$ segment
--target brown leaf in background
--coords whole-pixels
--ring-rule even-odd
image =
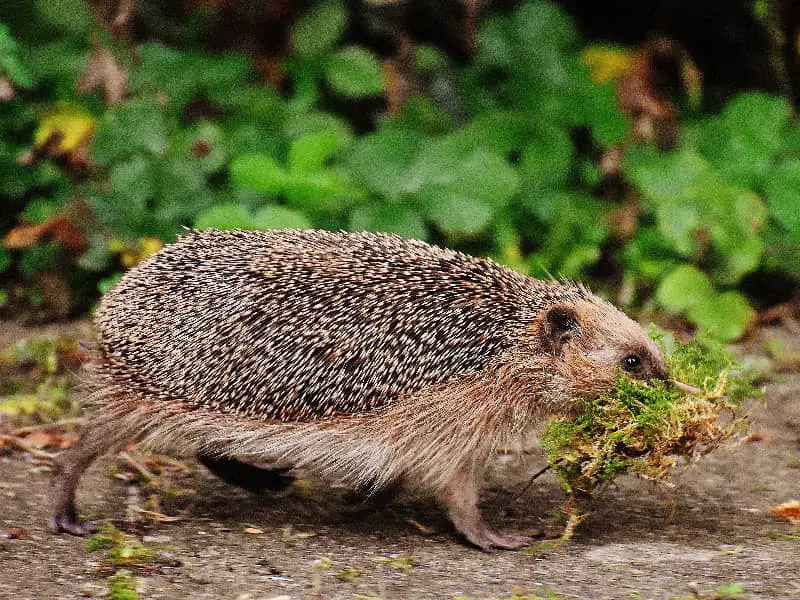
[[[72,223],[70,219],[62,214],[57,214],[44,223],[35,225],[27,224],[18,225],[8,232],[3,241],[3,245],[8,249],[25,249],[36,245],[47,238],[60,243],[71,252],[79,254],[86,249],[86,239],[84,233]]]
[[[13,85],[9,79],[4,77],[0,77],[0,102],[8,102],[12,100],[15,95],[15,91]]]
[[[86,67],[77,85],[77,91],[83,95],[99,89],[103,92],[107,106],[115,106],[123,101],[127,92],[128,75],[116,59],[106,48],[97,46],[89,59]]]

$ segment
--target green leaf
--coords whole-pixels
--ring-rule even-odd
[[[669,153],[660,153],[650,150],[633,149],[625,154],[624,168],[627,175],[638,189],[645,195],[646,199],[657,203],[670,201],[685,194],[686,190],[693,186],[711,171],[709,163],[698,153],[688,148],[682,147]]]
[[[284,190],[287,183],[287,175],[282,167],[270,156],[262,154],[246,154],[236,158],[231,162],[230,169],[233,184],[241,188],[273,196],[281,194]]]
[[[294,210],[283,206],[273,204],[264,206],[255,213],[252,221],[255,228],[263,230],[274,229],[309,229],[313,227],[311,221],[304,215]]]
[[[430,45],[418,45],[415,50],[415,63],[417,72],[422,73],[435,72],[447,66],[448,62],[447,56],[440,50]]]
[[[482,70],[497,68],[505,69],[514,58],[514,52],[511,45],[509,31],[510,27],[508,18],[503,16],[489,15],[482,25],[479,34],[479,51],[474,60],[475,67]]]
[[[586,121],[589,126],[596,141],[603,147],[607,147],[622,141],[629,129],[628,121],[622,113],[617,102],[615,86],[608,84],[592,84],[594,87],[584,108]]]
[[[284,184],[284,191],[288,203],[308,213],[317,214],[330,214],[338,212],[343,208],[342,196],[349,190],[340,174],[330,169],[310,173],[298,174],[289,174]]]
[[[490,207],[504,207],[519,191],[520,187],[519,177],[516,171],[506,160],[494,153],[480,149],[473,152],[461,162],[455,173],[454,181],[447,187],[457,195],[480,200]]]
[[[454,236],[472,236],[484,231],[490,224],[493,212],[491,207],[484,201],[478,199],[463,196],[445,187],[434,187],[425,190],[422,196],[425,208],[425,216],[447,235]]]
[[[342,37],[347,25],[347,14],[344,2],[337,0],[328,0],[320,4],[310,7],[292,27],[291,36],[292,47],[299,56],[314,57],[332,49]]]
[[[223,230],[236,229],[243,229],[248,230],[257,228],[255,220],[240,204],[234,203],[223,203],[211,207],[201,212],[197,216],[194,221],[194,227],[198,229],[219,229]]]
[[[22,214],[23,220],[28,223],[41,224],[51,218],[58,210],[62,204],[60,201],[48,198],[38,198],[30,201],[26,206]]]
[[[207,121],[202,121],[186,129],[181,129],[173,134],[171,154],[181,159],[196,162],[204,174],[213,174],[221,172],[229,160],[229,153],[225,141],[225,133],[220,125]]]
[[[309,173],[323,169],[326,161],[337,151],[339,138],[336,132],[327,130],[307,134],[292,141],[288,154],[287,163],[289,172],[293,174]]]
[[[520,169],[528,187],[535,189],[557,188],[565,186],[571,169],[574,150],[570,136],[564,128],[550,127],[539,131],[530,137],[522,152]]]
[[[46,24],[58,31],[71,37],[87,37],[94,25],[94,19],[88,3],[78,0],[35,0],[35,5],[38,16],[42,23]]]
[[[715,279],[718,283],[729,285],[737,284],[743,277],[759,268],[764,248],[763,240],[756,235],[740,236],[738,244],[722,255],[720,262],[720,267]]]
[[[573,23],[568,14],[554,3],[536,0],[537,1],[523,3],[521,7],[513,17],[513,22],[520,49],[533,53],[540,52],[544,49],[563,49],[574,45],[578,39],[578,35]]]
[[[178,227],[183,223],[188,222],[199,212],[212,205],[214,201],[214,196],[207,183],[202,170],[196,162],[184,160],[171,160],[158,164],[158,175],[156,181],[156,195],[157,201],[154,207],[153,215],[159,223],[158,229],[154,229],[149,234],[164,238],[178,232]]]
[[[693,322],[698,325],[700,335],[707,334],[726,342],[735,340],[741,336],[755,316],[755,312],[743,295],[737,292],[730,291],[696,304],[690,309],[687,316]]]
[[[134,98],[107,112],[100,121],[92,143],[92,156],[100,165],[108,165],[138,152],[160,156],[164,154],[168,148],[167,131],[163,108],[154,101]]]
[[[349,231],[366,231],[395,233],[404,237],[426,240],[428,233],[427,229],[419,214],[411,208],[393,203],[386,202],[365,204],[354,209],[350,216],[348,227]]]
[[[136,155],[127,160],[114,165],[110,174],[110,180],[116,193],[126,201],[138,207],[142,210],[146,210],[146,200],[154,195],[156,186],[155,173],[149,161],[141,155]]]
[[[639,229],[635,237],[625,245],[622,255],[622,260],[626,270],[651,280],[658,280],[669,270],[675,266],[676,258],[669,243],[661,237],[656,229],[652,226]]]
[[[115,273],[99,281],[97,286],[98,290],[101,294],[105,294],[119,282],[122,278],[123,274],[121,273]]]
[[[42,244],[24,249],[18,259],[17,264],[20,272],[26,277],[31,277],[37,274],[54,269],[58,264],[63,255],[61,245],[55,242],[47,242]]]
[[[680,313],[699,305],[707,304],[714,298],[714,290],[708,277],[694,266],[684,264],[677,267],[668,274],[660,283],[655,294],[656,300],[665,308]]]
[[[459,132],[455,132],[453,136],[461,136],[465,138],[465,146],[470,143],[473,148],[483,148],[497,153],[507,158],[514,152],[520,150],[531,143],[531,139],[537,136],[540,132],[526,115],[520,112],[501,110],[497,110],[478,115],[466,124]],[[539,137],[544,137],[553,132],[545,127],[544,134]],[[557,130],[554,135],[560,135]],[[560,140],[556,140],[557,146]]]
[[[384,85],[381,65],[376,56],[372,53],[362,48],[351,46],[343,49],[330,56],[326,69],[326,78],[331,87],[336,93],[349,98],[360,98],[382,94],[384,90]]]
[[[407,179],[412,164],[422,145],[422,138],[418,134],[401,128],[385,127],[376,132],[360,138],[350,151],[346,163],[350,170],[362,180],[370,190],[389,199],[396,200],[402,195],[403,185]]]
[[[775,97],[759,92],[741,93],[727,104],[720,115],[703,120],[689,130],[689,139],[693,139],[703,154],[709,158],[726,181],[747,187],[755,186],[771,171],[774,158],[786,143],[791,109],[787,99],[780,97]]]
[[[28,70],[19,59],[19,53],[16,41],[12,36],[9,28],[0,22],[0,75],[6,74],[13,84],[19,87],[27,88],[33,86],[33,80]]]
[[[106,273],[114,256],[105,234],[96,232],[87,233],[88,243],[88,248],[81,255],[78,259],[77,263],[80,268],[89,271],[100,273]]]
[[[796,243],[800,243],[800,202],[798,202],[798,190],[800,190],[800,159],[789,159],[777,166],[767,175],[765,183],[765,197],[773,218],[783,226]]]
[[[323,131],[336,133],[338,150],[344,150],[352,144],[354,136],[347,121],[332,114],[319,111],[300,110],[290,112],[285,118],[282,129],[282,134],[285,138],[294,139],[302,137],[309,134]]]

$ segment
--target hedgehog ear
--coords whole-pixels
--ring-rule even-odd
[[[580,332],[580,325],[577,314],[573,309],[561,305],[548,308],[544,321],[542,333],[543,338],[542,340],[544,347],[551,351],[554,356],[563,354],[565,348],[571,341],[574,336]]]

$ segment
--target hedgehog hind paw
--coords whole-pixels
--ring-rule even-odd
[[[49,525],[51,530],[55,533],[67,533],[78,536],[82,536],[93,533],[96,528],[95,523],[88,521],[81,521],[77,516],[77,512],[74,504],[70,504],[62,509],[57,510],[49,519]]]

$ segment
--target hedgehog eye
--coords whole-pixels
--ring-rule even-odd
[[[622,364],[623,369],[629,372],[637,370],[641,365],[641,359],[638,355],[632,354],[628,355],[623,359]]]

